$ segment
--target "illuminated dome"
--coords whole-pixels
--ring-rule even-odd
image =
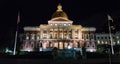
[[[61,4],[59,4],[57,8],[57,11],[52,15],[52,19],[55,18],[60,17],[68,19],[68,17],[66,13],[64,12],[63,12]]]

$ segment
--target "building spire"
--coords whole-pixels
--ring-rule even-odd
[[[60,2],[57,7],[57,11],[63,11],[62,8],[62,6]]]

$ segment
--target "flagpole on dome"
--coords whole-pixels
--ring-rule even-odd
[[[114,55],[113,42],[113,40],[111,32],[111,28],[110,21],[114,22],[113,21],[113,20],[110,15],[106,15],[108,16],[108,25],[109,29],[110,41],[112,54]]]
[[[20,11],[18,11],[17,24],[15,35],[15,39],[14,48],[13,55],[16,55],[16,48],[17,42],[18,30],[18,25],[20,21]]]

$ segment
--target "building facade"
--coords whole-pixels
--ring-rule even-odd
[[[110,34],[109,33],[96,33],[96,37],[97,45],[105,45],[103,44],[107,45],[105,44],[110,45],[111,45],[110,38]],[[112,36],[112,42],[113,46],[116,45],[120,45],[120,32],[115,32],[117,33],[112,34],[114,33],[111,34]]]
[[[24,27],[24,36],[23,40],[22,47],[21,51],[46,51],[50,50],[55,47],[59,49],[71,49],[69,48],[77,49],[77,48],[79,49],[83,47],[87,48],[86,49],[86,51],[96,51],[96,38],[95,34],[96,28],[92,27],[84,27],[80,25],[73,25],[73,23],[74,21],[68,19],[68,17],[66,13],[62,10],[62,6],[59,4],[57,7],[57,8],[56,12],[52,15],[52,17],[48,22],[48,24],[42,24],[39,26],[33,27],[35,26],[30,26]]]

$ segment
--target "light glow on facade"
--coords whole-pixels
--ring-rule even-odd
[[[62,9],[62,6],[60,5],[58,5],[58,9],[57,10],[52,16],[51,20],[48,21],[48,24],[41,24],[41,25],[37,27],[33,27],[27,26],[29,27],[24,27],[24,35],[25,33],[24,37],[25,37],[23,40],[22,49],[25,51],[35,51],[36,49],[40,49],[37,51],[42,51],[46,49],[47,51],[47,49],[57,47],[55,48],[61,49],[82,48],[84,45],[86,48],[87,49],[92,48],[93,50],[93,52],[96,48],[96,42],[94,34],[95,34],[96,28],[92,27],[84,27],[80,25],[73,25],[73,21],[69,20],[67,15]],[[89,50],[88,50],[86,51],[91,51]],[[59,8],[60,6],[61,8]]]

